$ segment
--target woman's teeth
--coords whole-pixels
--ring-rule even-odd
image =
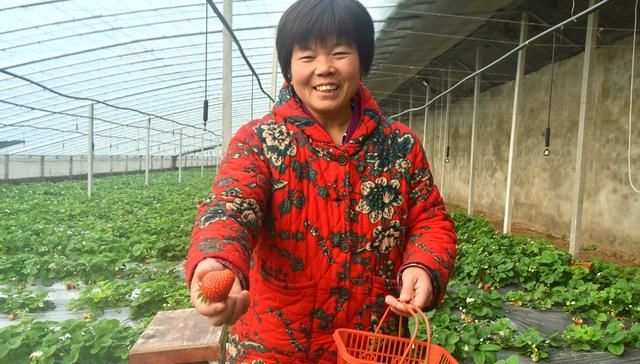
[[[337,89],[338,88],[337,85],[320,85],[315,87],[315,89],[318,91],[325,91],[323,92],[329,91],[333,91]]]

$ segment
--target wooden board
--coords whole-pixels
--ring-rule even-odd
[[[129,351],[129,364],[178,364],[220,360],[220,339],[223,327],[215,327],[210,325],[207,320],[193,309],[158,312],[154,318]]]

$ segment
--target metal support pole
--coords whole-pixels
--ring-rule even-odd
[[[411,87],[409,97],[410,95],[409,102],[409,108],[412,109],[413,109],[413,90]],[[413,111],[410,111],[409,114],[409,128],[412,129],[413,129]]]
[[[89,114],[88,137],[88,162],[87,171],[88,179],[87,177],[88,184],[87,191],[89,199],[92,197],[93,183],[94,157],[94,146],[93,137],[94,115],[94,108],[93,104],[89,104]]]
[[[515,157],[517,145],[517,141],[519,119],[518,110],[521,86],[525,71],[526,47],[518,51],[516,78],[514,82],[515,86],[514,91],[514,98],[512,110],[512,121],[510,139],[510,145],[508,163],[507,179],[503,228],[503,233],[506,234],[510,233],[511,227],[513,200],[512,192],[513,186],[513,174]],[[525,11],[522,16],[520,38],[520,45],[526,41],[528,29],[527,27],[528,17]]]
[[[441,182],[440,187],[441,195],[444,196],[445,194],[445,185],[446,165],[448,162],[448,155],[449,143],[448,139],[449,129],[449,123],[451,103],[451,92],[447,93],[445,114],[444,127],[444,131],[442,145],[442,159]],[[451,66],[449,65],[447,76],[447,89],[451,89],[452,85],[451,70]]]
[[[216,175],[219,171],[219,167],[221,160],[220,150],[219,147],[216,151]]]
[[[9,180],[9,168],[10,158],[9,154],[6,154],[4,157],[4,180]]]
[[[123,156],[125,157],[125,172],[128,172],[128,155]]]
[[[69,176],[73,176],[73,156],[70,156],[69,159]]]
[[[422,139],[423,141],[423,148],[427,149],[428,147],[426,140],[426,134],[428,117],[429,107],[427,106],[424,111],[423,135]],[[428,104],[429,100],[429,87],[428,83],[425,87],[425,104]],[[430,157],[430,154],[428,154],[428,157]]]
[[[181,183],[182,179],[182,172],[183,158],[182,153],[183,135],[183,131],[182,127],[179,131],[179,144],[178,165],[178,183]]]
[[[278,58],[277,51],[275,43],[277,28],[274,31],[274,44],[272,54],[272,84],[271,93],[273,98],[277,101],[278,97],[277,92],[277,76],[278,62]],[[273,102],[269,101],[269,110],[271,110],[273,106]]]
[[[431,159],[432,166],[431,164],[432,173],[434,173],[435,163],[437,155],[436,152],[437,133],[438,129],[437,130],[438,118],[438,105],[439,101],[437,98],[433,104],[433,119],[431,123],[432,125],[430,136],[429,148],[430,148],[429,154],[432,158]],[[436,88],[434,94],[437,95],[438,91]]]
[[[481,89],[480,80],[481,76],[479,72],[475,77],[474,82],[474,94],[472,116],[471,133],[470,156],[469,186],[468,187],[468,207],[467,211],[468,215],[473,215],[474,209],[474,205],[475,169],[475,154],[476,132],[476,127],[478,108],[479,98]],[[480,47],[476,46],[476,72],[480,69],[481,65],[480,52]]]
[[[145,172],[145,185],[146,187],[149,183],[149,179],[150,157],[150,117],[148,117],[148,120],[146,132],[146,151]]]
[[[439,167],[437,161],[437,157],[439,153],[439,146],[441,138],[442,114],[442,106],[443,98],[441,97],[436,99],[435,106],[435,113],[434,126],[433,141],[432,145],[433,147],[433,151],[432,155],[434,156],[433,160],[432,169],[435,174],[439,173],[440,173]],[[442,91],[444,88],[444,80],[441,75],[439,82]],[[434,176],[434,182],[435,180],[435,175]]]
[[[252,77],[251,80],[252,80],[251,89],[251,101],[250,106],[251,104],[250,119],[253,120],[254,118],[254,81],[254,77]]]
[[[588,120],[587,109],[589,98],[589,85],[592,60],[592,53],[595,48],[598,23],[598,12],[593,12],[588,17],[582,75],[580,102],[576,155],[576,162],[575,179],[573,191],[572,214],[571,220],[570,243],[569,251],[571,255],[575,257],[580,251],[580,241],[579,241],[581,225],[584,187],[584,154],[585,146],[584,142],[586,125]],[[595,0],[589,0],[589,7],[593,6]]]
[[[441,145],[443,137],[444,113],[444,98],[441,97],[438,101],[439,101],[438,120],[438,129],[437,140],[435,146],[436,150],[435,155],[438,155],[444,152],[441,149]],[[443,74],[441,77],[441,82],[442,90],[446,89],[445,88],[445,78]],[[436,160],[434,158],[434,165],[440,167]],[[438,173],[442,173],[442,169],[438,169]]]
[[[201,163],[201,178],[205,177],[204,176],[204,164],[205,160],[204,151],[204,142],[205,138],[204,137],[204,131],[201,136],[201,151],[200,155]]]
[[[41,155],[40,158],[40,178],[43,179],[44,179],[45,175],[45,168],[44,163],[45,165],[44,155]]]
[[[223,51],[222,55],[223,61],[223,88],[222,126],[223,148],[226,153],[231,136],[232,123],[231,119],[232,99],[232,39],[230,34],[225,28],[223,31]],[[232,26],[232,0],[224,0],[223,7],[223,14],[229,25]]]
[[[110,155],[109,157],[110,171],[110,175],[113,175],[113,155]]]

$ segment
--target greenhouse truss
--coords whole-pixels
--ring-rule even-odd
[[[121,156],[145,155],[147,126],[150,125],[150,153],[155,156],[176,156],[179,152],[181,133],[183,154],[199,153],[203,148],[210,157],[221,143],[222,78],[222,25],[209,5],[204,1],[14,1],[4,3],[0,11],[0,120],[1,155],[20,155],[71,156],[87,154],[89,105],[93,104],[95,155]],[[232,25],[234,32],[265,90],[270,93],[282,83],[282,76],[273,70],[274,34],[279,16],[291,1],[235,1],[233,7]],[[237,129],[242,123],[266,113],[270,105],[270,99],[259,90],[257,81],[234,44],[232,74],[232,130]],[[379,27],[395,5],[395,1],[365,2]],[[208,99],[208,122],[203,122],[203,102]]]

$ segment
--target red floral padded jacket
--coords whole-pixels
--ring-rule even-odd
[[[212,192],[199,207],[186,266],[186,277],[190,280],[196,265],[205,258],[214,258],[234,271],[250,294],[250,309],[232,328],[227,347],[227,362],[232,363],[335,363],[337,356],[332,334],[336,328],[345,327],[366,330],[374,329],[385,308],[384,299],[386,294],[398,295],[398,274],[408,266],[422,266],[432,277],[437,304],[443,299],[456,254],[456,237],[453,225],[433,180],[424,151],[415,133],[402,123],[386,121],[366,88],[362,84],[356,96],[362,115],[360,123],[351,140],[342,146],[336,146],[324,129],[303,112],[299,101],[286,86],[281,90],[279,100],[270,114],[242,126],[232,139],[213,184]]]

